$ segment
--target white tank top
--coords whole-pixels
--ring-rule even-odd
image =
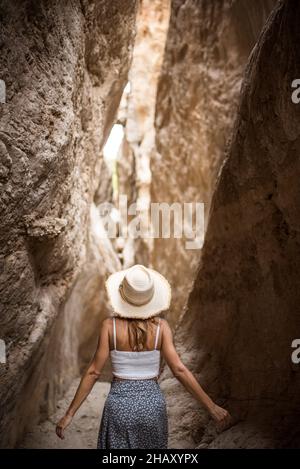
[[[114,349],[110,351],[110,355],[112,367],[112,374],[117,377],[125,379],[146,379],[158,377],[160,366],[160,350],[156,349],[158,341],[160,326],[160,321],[157,327],[154,350],[146,351],[120,351],[116,349],[116,326],[115,317],[113,317],[113,327]]]

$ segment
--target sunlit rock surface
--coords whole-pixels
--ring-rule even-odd
[[[145,234],[149,227],[148,218],[148,213],[150,202],[151,173],[150,164],[155,152],[155,134],[154,121],[158,80],[160,74],[169,22],[170,10],[170,0],[146,0],[140,3],[137,18],[137,32],[134,47],[132,64],[129,75],[130,88],[124,108],[124,129],[125,133],[118,163],[119,185],[119,194],[126,194],[128,198],[128,205],[135,201],[137,213],[141,216],[141,224],[139,230],[141,235],[134,239],[129,237],[125,239],[124,258],[124,267],[128,267],[134,263],[141,263],[149,266],[149,252],[152,248],[152,239]],[[135,217],[128,215],[128,221]]]

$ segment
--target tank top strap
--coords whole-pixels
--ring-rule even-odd
[[[116,350],[116,321],[114,316],[113,319],[113,334],[114,346],[114,350]]]
[[[159,320],[157,327],[156,333],[155,344],[155,348],[154,348],[156,351],[157,347],[159,334],[160,328],[160,317]]]

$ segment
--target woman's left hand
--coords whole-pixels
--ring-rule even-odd
[[[224,429],[230,422],[231,420],[231,416],[227,410],[221,407],[214,403],[212,407],[210,409],[210,413],[212,417],[216,422],[219,426],[220,429]]]
[[[70,424],[72,420],[72,416],[67,414],[65,415],[64,415],[58,423],[56,427],[56,433],[59,438],[64,439],[64,431]]]

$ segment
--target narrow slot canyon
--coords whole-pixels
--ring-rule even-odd
[[[293,340],[300,339],[300,291],[298,287],[300,266],[300,105],[292,100],[293,84],[300,76],[300,5],[294,0],[125,0],[15,1],[3,0],[0,7],[1,79],[5,82],[6,98],[0,105],[0,177],[1,190],[0,289],[0,448],[95,448],[102,410],[112,377],[110,360],[61,441],[55,434],[55,426],[73,396],[80,379],[95,352],[101,320],[113,313],[105,289],[105,280],[112,273],[138,263],[159,270],[172,285],[172,307],[161,315],[170,322],[178,355],[216,402],[229,409],[234,421],[230,427],[220,432],[200,405],[177,380],[163,361],[159,383],[166,397],[169,422],[169,448],[300,448],[300,365],[291,360]],[[199,249],[186,249],[186,238],[147,236],[150,204],[204,203],[203,246]],[[122,196],[138,212],[141,237],[130,237],[124,227],[136,217],[134,213],[124,216]],[[115,237],[104,236],[106,222],[118,222]]]

